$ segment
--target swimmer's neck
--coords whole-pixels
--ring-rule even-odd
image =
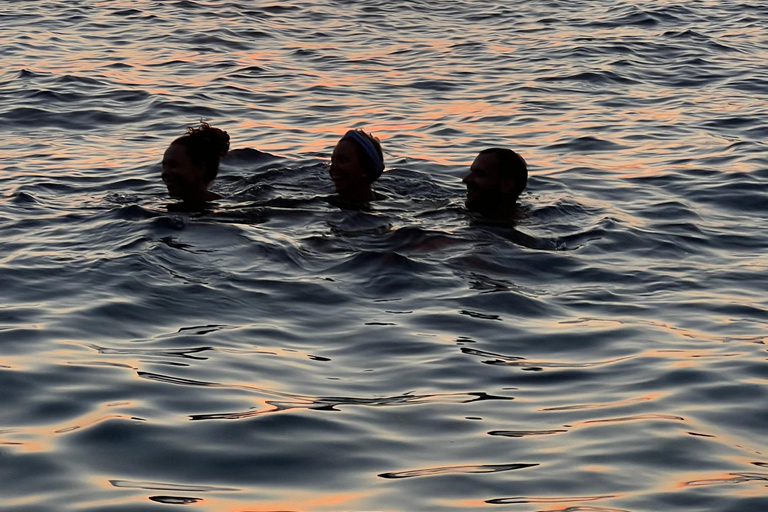
[[[514,220],[520,215],[520,211],[516,201],[515,202],[492,206],[468,208],[470,212],[481,216],[488,219],[499,220]]]
[[[339,194],[339,196],[342,200],[354,203],[366,204],[374,200],[376,195],[370,186],[345,191],[343,194]]]

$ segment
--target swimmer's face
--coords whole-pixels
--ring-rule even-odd
[[[509,207],[509,202],[514,203],[514,199],[509,197],[509,192],[513,187],[513,180],[502,178],[499,168],[498,158],[493,154],[479,154],[470,167],[470,173],[462,180],[467,186],[466,206],[470,210],[482,213],[488,213],[503,210]]]
[[[371,192],[370,183],[364,173],[358,153],[356,144],[352,140],[346,139],[341,139],[334,149],[331,157],[330,174],[331,178],[334,183],[336,191],[340,196],[349,199],[367,201]]]
[[[171,144],[164,153],[162,164],[162,172],[161,177],[165,183],[170,197],[192,203],[197,202],[204,202],[207,196],[207,190],[210,183],[204,180],[205,168],[205,163],[195,163],[188,155],[185,147],[179,144]]]

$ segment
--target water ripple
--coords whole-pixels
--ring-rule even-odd
[[[540,464],[529,464],[517,463],[515,464],[477,465],[469,465],[446,467],[427,468],[423,469],[386,473],[377,476],[389,479],[395,479],[453,474],[492,473],[522,469],[538,466]]]
[[[648,511],[678,509],[765,511],[766,377],[768,164],[766,110],[768,7],[758,2],[522,2],[459,0],[249,3],[233,1],[81,2],[19,0],[0,14],[6,32],[0,52],[0,153],[2,160],[0,214],[0,385],[3,407],[0,454],[5,509],[55,511],[151,510],[178,504],[221,510],[469,510],[492,506],[569,511]],[[166,196],[160,161],[167,144],[201,119],[228,130],[233,144],[212,187],[222,197],[202,212],[183,211]],[[512,219],[487,219],[465,210],[463,177],[480,148],[511,147],[529,162],[529,184]],[[350,127],[365,128],[381,138],[388,169],[374,186],[381,198],[363,209],[339,202],[327,172],[333,146]]]

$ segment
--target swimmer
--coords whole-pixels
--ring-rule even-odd
[[[359,129],[350,130],[339,140],[332,153],[330,168],[330,176],[334,183],[337,194],[344,200],[360,203],[366,203],[376,198],[376,194],[372,191],[372,185],[380,176],[385,168],[382,149],[379,139]]]
[[[507,217],[515,211],[517,198],[525,188],[527,183],[527,166],[525,160],[512,150],[501,148],[489,148],[480,152],[470,167],[470,172],[462,181],[467,185],[467,197],[465,203],[469,210],[490,217]]]
[[[188,206],[198,206],[222,197],[208,190],[218,173],[220,159],[226,155],[229,149],[229,135],[221,129],[212,127],[203,121],[199,127],[188,127],[186,134],[173,141],[163,155],[161,179],[165,182],[170,198],[180,199]]]

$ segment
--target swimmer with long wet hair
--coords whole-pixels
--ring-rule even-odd
[[[164,153],[162,164],[162,172],[161,176],[167,187],[170,197],[182,200],[185,205],[193,207],[201,207],[207,202],[222,197],[208,190],[218,173],[220,159],[226,155],[229,149],[230,136],[221,129],[212,127],[203,121],[199,127],[188,127],[186,134],[173,141]]]
[[[470,168],[470,173],[462,180],[467,187],[466,207],[471,211],[490,217],[508,217],[515,211],[517,198],[525,190],[527,182],[527,165],[524,159],[513,150],[502,148],[490,148],[482,151],[477,155]]]
[[[344,200],[359,203],[366,203],[376,198],[372,185],[381,175],[385,168],[382,148],[378,138],[360,129],[354,129],[348,131],[339,141],[333,150],[330,167],[330,175],[338,195]]]

